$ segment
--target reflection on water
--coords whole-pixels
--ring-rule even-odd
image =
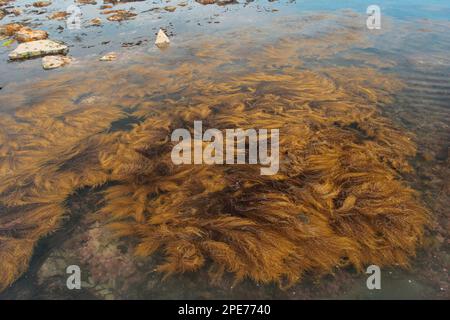
[[[377,264],[385,270],[386,288],[379,297],[408,297],[412,286],[417,289],[413,299],[424,294],[444,298],[449,285],[446,277],[448,218],[448,84],[444,75],[450,64],[438,45],[429,56],[408,41],[414,32],[418,43],[426,41],[417,25],[390,20],[376,37],[360,26],[363,17],[349,10],[333,14],[322,13],[297,17],[288,16],[254,29],[235,29],[180,42],[162,53],[138,50],[107,69],[86,62],[43,80],[9,85],[1,94],[0,139],[1,208],[0,225],[0,287],[4,288],[24,274],[3,296],[7,298],[35,297],[40,298],[203,298],[248,297],[257,298],[378,297],[365,289],[365,278],[354,271],[364,271],[366,265]],[[260,176],[258,166],[174,166],[170,159],[171,143],[167,140],[174,128],[192,128],[193,120],[201,120],[207,128],[280,128],[281,171],[276,176]],[[65,289],[65,268],[74,263],[83,269],[83,292],[73,293]],[[447,38],[440,23],[427,23],[428,33],[440,41]],[[401,269],[410,265],[414,268],[408,272]]]

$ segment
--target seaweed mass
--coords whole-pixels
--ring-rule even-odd
[[[217,40],[191,50],[192,57],[169,64],[164,59],[146,60],[106,72],[91,71],[58,75],[23,89],[19,93],[5,93],[0,102],[14,104],[13,113],[2,112],[0,118],[0,290],[5,289],[26,271],[37,241],[59,228],[67,212],[65,204],[68,197],[79,189],[88,187],[102,194],[102,205],[96,214],[98,222],[110,229],[115,236],[132,240],[135,256],[148,257],[159,251],[164,258],[156,270],[168,275],[208,268],[211,284],[220,281],[225,273],[233,274],[236,284],[245,279],[287,287],[299,281],[307,273],[322,275],[332,273],[336,267],[354,267],[357,271],[370,264],[406,267],[420,244],[429,218],[419,196],[402,178],[403,173],[414,173],[408,161],[416,152],[413,136],[382,115],[378,106],[392,103],[391,96],[403,86],[396,78],[367,67],[322,67],[305,69],[298,57],[299,43],[291,39],[264,46],[244,59],[240,51]],[[186,128],[192,132],[194,121],[201,121],[205,128],[280,129],[280,166],[277,175],[261,176],[259,167],[250,165],[174,165],[170,157],[173,145],[169,135],[177,128]],[[239,63],[247,68],[235,68]]]

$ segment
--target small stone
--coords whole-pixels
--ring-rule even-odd
[[[38,41],[33,41],[19,44],[19,45],[14,51],[9,54],[9,59],[12,60],[27,59],[35,57],[50,55],[61,54],[65,54],[69,51],[67,46],[51,40],[36,40]]]
[[[53,56],[46,56],[42,58],[42,65],[45,70],[48,70],[57,68],[65,65],[71,62],[73,60],[69,57],[68,57],[61,55],[55,55]]]
[[[68,13],[64,11],[57,11],[59,12],[55,12],[48,16],[49,19],[54,20],[65,20],[69,13]]]
[[[98,60],[102,61],[113,61],[117,59],[117,56],[115,52],[111,52],[103,56]]]
[[[22,42],[27,42],[39,40],[43,40],[48,38],[48,34],[46,31],[40,30],[32,30],[32,29],[28,27],[24,27],[17,31],[14,36],[17,41]]]
[[[94,18],[90,20],[90,25],[93,26],[101,26],[102,22],[102,20],[101,19],[97,17],[98,18]]]
[[[204,5],[213,4],[217,1],[215,0],[194,0],[197,2]]]
[[[170,44],[170,40],[169,39],[162,29],[159,29],[155,43],[155,45],[159,47],[159,48],[163,48],[168,46]]]
[[[177,8],[174,6],[168,6],[164,7],[164,11],[165,10],[169,12],[174,12]]]
[[[98,3],[94,0],[76,0],[77,3],[82,4],[88,4],[95,5]]]
[[[112,15],[107,18],[107,20],[112,21],[118,21],[129,20],[138,15],[136,14],[126,10],[111,10],[102,12],[104,14],[108,14],[112,13]]]
[[[45,7],[50,5],[53,3],[50,1],[37,1],[39,2],[34,2],[33,5],[35,7]]]

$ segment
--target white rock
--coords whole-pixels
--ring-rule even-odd
[[[163,48],[169,45],[170,41],[169,39],[162,29],[159,29],[155,43],[155,45],[159,47],[159,48]]]
[[[66,54],[68,51],[68,46],[64,45],[51,40],[38,40],[19,44],[17,48],[9,54],[9,59],[14,60],[25,59],[42,56],[60,54]]]
[[[56,55],[54,56],[46,56],[42,58],[42,65],[45,70],[47,70],[57,68],[65,65],[71,62],[73,60],[69,57],[68,57],[61,55]]]

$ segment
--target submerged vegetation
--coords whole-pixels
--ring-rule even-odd
[[[208,268],[212,283],[219,281],[226,272],[234,274],[236,283],[246,278],[262,283],[276,282],[283,287],[297,283],[307,271],[318,275],[332,273],[335,268],[351,266],[358,270],[369,264],[407,266],[422,238],[428,215],[416,192],[402,180],[402,174],[414,172],[407,160],[417,152],[411,136],[381,114],[377,105],[392,103],[391,96],[403,86],[397,79],[369,68],[341,67],[302,68],[297,50],[301,44],[294,41],[280,41],[271,47],[266,45],[244,61],[241,51],[217,41],[191,50],[197,60],[188,58],[173,62],[148,60],[104,73],[63,74],[35,85],[3,99],[17,106],[12,114],[2,113],[0,117],[0,290],[6,288],[26,270],[36,242],[58,228],[65,214],[65,200],[79,188],[103,186],[103,204],[97,215],[99,222],[108,226],[116,237],[133,239],[135,255],[147,257],[159,251],[165,259],[156,270],[168,275]],[[173,165],[170,154],[173,145],[169,136],[175,128],[192,128],[193,120],[202,120],[205,128],[280,128],[280,169],[277,175],[262,176],[257,165]]]

